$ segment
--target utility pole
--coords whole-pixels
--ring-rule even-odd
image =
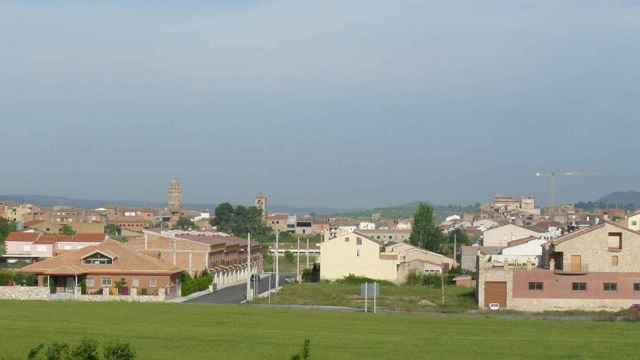
[[[457,230],[454,230],[454,246],[453,250],[454,258],[454,262],[457,263]]]
[[[276,242],[275,271],[276,275],[275,282],[275,289],[279,288],[279,231],[277,231],[276,234]]]
[[[252,234],[248,233],[247,252],[247,270],[248,274],[247,283],[247,290],[246,294],[247,298],[247,301],[252,301],[253,297],[251,291],[251,282],[252,278],[251,265],[251,235]]]
[[[297,259],[296,276],[296,280],[299,284],[301,282],[300,271],[300,237],[298,237],[297,242]]]
[[[306,249],[306,268],[308,269],[310,266],[309,249],[309,238],[307,238],[306,241],[307,248]]]

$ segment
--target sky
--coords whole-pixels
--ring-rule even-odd
[[[39,194],[91,199],[163,201],[172,176],[182,180],[186,202],[207,203],[230,202],[249,203],[259,192],[270,195],[272,203],[294,206],[319,206],[349,209],[400,204],[419,200],[442,204],[461,204],[488,200],[496,194],[535,195],[543,202],[549,198],[548,180],[534,176],[537,171],[583,171],[589,175],[558,178],[558,198],[563,201],[594,200],[611,191],[639,189],[640,168],[637,164],[640,92],[640,0],[492,1],[327,0],[317,1],[251,0],[219,1],[0,1],[0,158],[0,194]]]

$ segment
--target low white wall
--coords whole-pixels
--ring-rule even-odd
[[[508,309],[513,310],[528,312],[561,311],[618,311],[628,309],[635,304],[639,304],[640,300],[628,299],[537,299],[511,298],[509,300]]]
[[[49,288],[45,287],[31,287],[9,286],[0,286],[0,299],[5,300],[48,300],[49,294]]]
[[[73,297],[72,296],[71,300],[88,302],[109,302],[113,301],[130,302],[138,302],[142,303],[157,302],[163,302],[167,299],[164,295],[152,296],[121,296],[123,295],[115,296],[93,295],[77,295]]]

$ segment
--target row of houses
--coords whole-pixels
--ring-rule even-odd
[[[603,310],[622,310],[640,302],[640,233],[614,222],[603,222],[596,225],[570,233],[554,239],[546,239],[533,236],[510,242],[497,252],[491,253],[485,248],[476,248],[477,276],[477,292],[478,304],[481,309],[504,309],[524,311]]]
[[[227,287],[247,280],[252,272],[263,272],[262,246],[255,242],[251,243],[250,269],[247,261],[248,241],[221,233],[169,231],[145,231],[144,236],[132,239],[126,244],[110,239],[104,235],[90,234],[80,234],[72,236],[55,235],[31,232],[16,232],[9,235],[5,243],[5,259],[33,262],[20,270],[38,276],[38,287],[49,287],[52,294],[78,296],[81,288],[85,289],[85,295],[113,295],[115,290],[120,296],[122,288],[126,289],[127,295],[145,294],[158,296],[163,299],[180,296],[180,273],[187,272],[194,276],[205,271],[211,272],[217,287]]]

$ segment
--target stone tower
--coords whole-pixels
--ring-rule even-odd
[[[168,207],[171,212],[177,212],[181,211],[183,206],[182,197],[182,187],[178,179],[174,178],[171,182],[168,191]]]
[[[256,197],[255,206],[262,211],[262,215],[263,219],[265,219],[267,215],[268,197],[265,195],[260,195]]]

